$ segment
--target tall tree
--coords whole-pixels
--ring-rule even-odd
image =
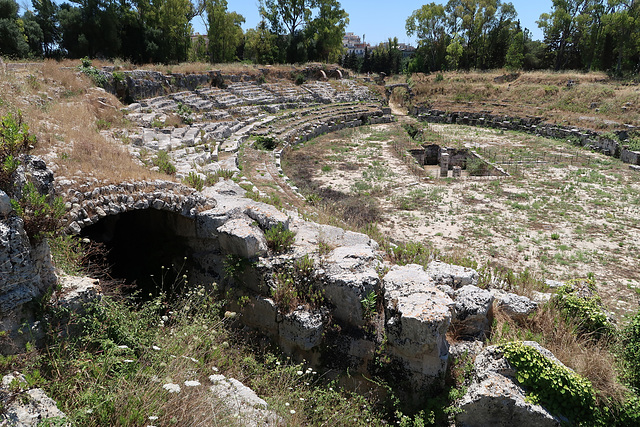
[[[36,12],[35,19],[42,32],[42,49],[44,56],[51,56],[55,47],[59,41],[59,31],[58,22],[56,16],[58,12],[59,8],[52,0],[32,0],[33,6]]]
[[[266,21],[262,20],[255,29],[248,29],[245,35],[246,42],[245,47],[245,59],[250,59],[259,64],[272,63],[276,62],[279,55],[276,40],[277,36],[273,34],[268,30]]]
[[[436,3],[430,3],[423,6],[419,9],[413,12],[406,22],[406,30],[408,35],[413,37],[414,33],[418,39],[418,56],[422,56],[425,58],[424,71],[433,71],[441,69],[446,53],[446,47],[450,37],[447,32],[448,20],[444,6]]]
[[[190,0],[152,0],[144,5],[143,0],[139,1],[138,6],[141,10],[145,27],[146,49],[150,60],[156,62],[178,62],[186,60],[192,31],[190,21],[195,16],[196,11]]]
[[[205,7],[207,14],[209,47],[209,58],[212,63],[233,61],[236,57],[236,49],[242,41],[243,32],[241,26],[245,21],[244,17],[234,12],[227,12],[227,0],[205,0]]]
[[[343,50],[342,41],[344,35],[345,29],[349,22],[348,14],[342,9],[339,1],[335,0],[317,0],[318,14],[309,24],[308,29],[309,39],[311,40],[313,53],[309,56],[313,60],[323,60],[329,62],[335,62],[341,55]]]
[[[28,55],[29,51],[29,46],[23,28],[22,22],[18,16],[18,4],[13,0],[0,0],[0,55],[16,57],[24,57]]]
[[[524,33],[521,31],[514,35],[509,46],[505,59],[505,67],[509,70],[513,70],[522,69],[524,62]]]
[[[26,11],[21,18],[22,22],[23,31],[29,46],[29,56],[41,57],[43,54],[43,32],[39,24],[38,24],[36,16],[30,11]]]
[[[577,50],[577,17],[587,8],[589,0],[553,0],[551,13],[543,13],[537,22],[539,27],[543,30],[545,42],[555,54],[555,70],[559,70],[566,67],[569,62],[574,62],[572,57],[575,57]]]

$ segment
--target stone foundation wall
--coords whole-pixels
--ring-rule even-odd
[[[591,130],[573,127],[544,123],[541,118],[531,117],[524,118],[468,112],[448,112],[429,108],[425,106],[414,106],[409,113],[424,122],[433,123],[442,123],[489,127],[498,129],[524,132],[551,138],[564,139],[570,139],[580,145],[620,159],[625,163],[640,164],[640,153],[631,151],[624,147],[624,141],[628,135],[628,131],[635,130],[634,126],[626,125],[629,129],[615,132],[619,140],[611,139]]]

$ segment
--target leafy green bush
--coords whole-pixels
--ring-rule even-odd
[[[47,195],[43,195],[38,192],[33,183],[27,182],[22,191],[22,197],[17,200],[11,200],[12,206],[18,215],[23,219],[25,231],[33,243],[41,240],[46,234],[54,232],[58,230],[60,226],[61,220],[65,213],[65,208],[63,199],[59,197],[51,199]]]
[[[176,113],[180,118],[183,123],[189,125],[193,123],[192,113],[193,113],[192,109],[189,106],[179,102],[177,107],[175,111]]]
[[[624,373],[626,378],[627,383],[637,390],[640,390],[640,310],[631,320],[622,332],[620,343],[620,353],[626,365]]]
[[[16,115],[8,114],[0,119],[0,188],[9,194],[13,194],[11,180],[11,176],[16,170],[20,164],[18,157],[22,154],[26,154],[29,150],[35,146],[36,142],[35,136],[29,133],[29,127],[23,121],[22,115],[19,110]]]
[[[267,242],[268,247],[275,253],[279,253],[288,251],[292,246],[295,241],[295,232],[285,229],[283,223],[278,223],[277,225],[269,229],[265,233],[265,235]]]
[[[298,73],[294,75],[294,80],[296,85],[301,85],[305,83],[306,81],[306,79],[304,75],[300,73]]]
[[[112,74],[115,83],[120,83],[124,82],[125,78],[125,76],[123,72],[119,71],[114,71]]]
[[[78,69],[82,73],[91,78],[91,79],[96,86],[104,87],[106,85],[107,81],[106,77],[99,70],[93,66],[91,60],[86,57],[81,59],[81,64]]]
[[[176,169],[174,165],[170,161],[168,153],[161,149],[153,160],[153,165],[158,167],[160,171],[168,175],[172,175],[176,173]]]
[[[593,388],[589,381],[567,368],[555,363],[544,356],[535,348],[525,345],[521,342],[511,342],[501,346],[505,357],[517,371],[516,381],[526,388],[528,401],[535,404],[540,404],[554,414],[564,416],[576,425],[593,421],[597,413],[595,396]]]
[[[564,313],[567,319],[577,323],[579,332],[583,334],[590,334],[597,338],[611,335],[615,329],[609,320],[602,307],[601,298],[596,293],[594,282],[590,279],[574,279],[558,289],[555,301],[556,306]]]

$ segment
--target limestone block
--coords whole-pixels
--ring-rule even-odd
[[[247,387],[241,382],[233,378],[227,378],[223,375],[217,374],[209,376],[209,379],[213,384],[210,388],[211,393],[215,396],[217,402],[222,402],[226,408],[212,408],[224,413],[225,409],[231,412],[232,416],[236,417],[240,425],[252,427],[263,426],[278,426],[283,424],[283,420],[274,412],[268,409],[267,403],[257,395],[254,391]]]
[[[228,221],[217,229],[221,249],[224,253],[236,255],[246,258],[254,258],[266,254],[267,250],[267,243],[263,232],[247,218],[237,218]]]
[[[383,279],[383,285],[385,292],[385,310],[387,322],[385,326],[390,347],[390,352],[401,360],[409,370],[413,372],[417,382],[431,381],[442,376],[445,371],[448,357],[448,347],[445,336],[452,318],[451,309],[455,303],[444,293],[431,285],[430,278],[420,265],[411,264],[404,266],[393,266]]]
[[[504,357],[500,348],[496,346],[489,346],[476,357],[474,378],[472,383],[458,405],[462,412],[456,415],[456,425],[463,427],[488,426],[513,426],[517,425],[542,427],[561,426],[561,420],[555,417],[541,406],[532,404],[525,400],[525,392],[515,381],[515,371]],[[532,341],[523,344],[535,347],[544,355],[556,363],[561,363],[548,351]]]
[[[57,408],[56,402],[46,395],[44,391],[38,388],[28,390],[18,396],[10,391],[11,383],[15,381],[21,383],[22,387],[28,387],[24,376],[16,372],[12,374],[6,375],[2,378],[2,386],[0,386],[0,401],[4,402],[2,415],[0,415],[0,424],[3,425],[27,427],[42,425],[45,420],[54,419],[61,420],[67,416]],[[69,426],[71,423],[59,424],[55,424]]]
[[[240,319],[245,325],[259,330],[264,333],[271,335],[276,335],[278,332],[277,315],[278,311],[274,301],[272,299],[258,295],[249,296],[249,301],[241,307],[239,309],[241,315]]]
[[[13,209],[10,202],[10,198],[4,191],[0,190],[0,216],[6,216],[10,214],[13,210]]]
[[[309,311],[305,309],[298,309],[284,316],[279,326],[279,338],[281,346],[288,352],[292,352],[293,349],[300,349],[304,351],[308,351],[319,345],[322,339],[324,328],[324,315],[319,311]]]
[[[273,206],[261,203],[255,203],[246,207],[245,214],[257,222],[263,230],[268,230],[279,224],[283,226],[285,230],[289,230],[289,222],[290,220],[288,216]]]
[[[24,230],[22,218],[10,217],[0,221],[0,313],[6,313],[29,301],[38,295],[38,291],[42,286],[42,282],[31,254],[31,247],[27,236]]]
[[[70,276],[63,274],[59,276],[59,284],[61,289],[60,296],[56,303],[57,306],[65,308],[72,312],[83,312],[86,304],[101,296],[101,289],[99,284],[99,280],[88,277],[80,276]]]
[[[538,303],[524,296],[522,296],[496,289],[493,289],[489,291],[494,297],[498,307],[508,315],[514,318],[524,318],[537,310]]]
[[[492,314],[492,305],[495,297],[489,291],[481,289],[472,285],[468,285],[458,289],[455,293],[455,311],[453,323],[457,333],[461,335],[476,336],[484,334],[488,329],[490,325]]]
[[[198,214],[196,218],[196,236],[200,238],[215,238],[218,234],[218,228],[225,224],[230,218],[229,212],[218,209],[211,209]]]
[[[478,274],[474,269],[444,263],[437,261],[432,261],[427,267],[427,274],[429,274],[436,285],[448,285],[456,289],[462,286],[469,285],[477,285],[478,278]]]
[[[336,318],[354,325],[359,326],[364,325],[363,312],[361,301],[378,287],[379,279],[375,268],[380,264],[377,255],[372,247],[367,245],[354,245],[356,246],[338,247],[330,253],[325,261],[325,296],[329,302],[335,306],[333,314]]]

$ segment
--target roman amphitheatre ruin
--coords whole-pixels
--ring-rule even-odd
[[[640,154],[631,147],[637,121],[633,103],[624,104],[624,123],[599,114],[605,102],[567,113],[519,102],[526,90],[545,92],[551,83],[569,93],[597,83],[598,75],[551,75],[550,81],[531,83],[536,75],[448,75],[444,82],[429,76],[413,76],[409,82],[373,80],[365,76],[351,76],[343,69],[312,64],[302,68],[254,68],[183,73],[102,68],[98,73],[103,88],[78,89],[74,71],[46,80],[52,64],[36,65],[9,64],[2,93],[18,93],[14,104],[41,119],[30,124],[40,143],[33,151],[38,157],[24,168],[65,201],[64,230],[88,243],[106,246],[111,277],[135,283],[146,293],[168,265],[182,263],[188,283],[219,283],[225,287],[229,313],[239,313],[243,324],[273,338],[285,352],[316,365],[370,375],[382,341],[391,360],[399,365],[410,388],[424,390],[443,384],[449,358],[482,345],[492,326],[494,307],[525,318],[567,280],[587,277],[595,283],[609,319],[622,324],[637,310],[640,278],[637,267],[640,236]],[[39,277],[31,288],[4,285],[0,308],[8,314],[53,282],[51,268],[33,248],[35,269],[18,273]],[[301,281],[323,289],[323,304],[312,295],[291,297],[277,292],[285,283]],[[293,241],[281,254],[265,237],[273,230],[290,231]],[[524,418],[557,421],[551,414],[536,412]],[[466,402],[470,418],[479,409]]]

